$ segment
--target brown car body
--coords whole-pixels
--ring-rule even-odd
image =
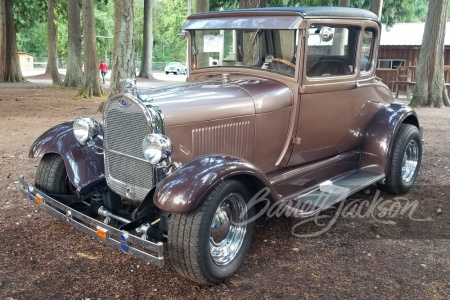
[[[169,212],[185,213],[193,210],[210,190],[221,180],[235,176],[244,176],[261,186],[269,186],[273,200],[280,201],[284,198],[299,195],[324,181],[338,178],[360,169],[386,175],[389,164],[389,157],[396,131],[403,122],[419,126],[417,116],[411,108],[394,103],[390,89],[376,78],[376,56],[379,42],[380,24],[373,16],[348,18],[316,16],[298,12],[265,10],[246,10],[230,13],[220,12],[190,16],[182,29],[202,29],[273,28],[297,28],[299,36],[295,76],[291,77],[256,69],[224,67],[190,70],[189,84],[140,92],[140,101],[150,98],[158,104],[165,117],[165,130],[173,145],[172,160],[183,165],[156,187],[154,200],[158,207]],[[306,73],[306,28],[315,23],[343,26],[347,25],[361,27],[360,36],[366,27],[376,29],[371,68],[368,72],[358,72],[361,52],[357,54],[354,74],[319,78],[307,78]],[[30,151],[30,157],[37,157],[49,153],[59,153],[64,157],[70,180],[79,192],[91,183],[104,179],[103,160],[95,156],[88,158],[91,152],[88,146],[79,146],[69,128],[71,124],[63,124],[50,130],[35,142]],[[213,173],[218,175],[205,181],[198,178]],[[222,83],[223,73],[230,74],[230,82]],[[206,169],[202,162],[206,159],[211,169]],[[184,177],[183,183],[177,183],[180,177]],[[101,136],[95,140],[101,144]],[[175,201],[182,198],[187,201]],[[229,168],[234,165],[242,167]]]
[[[91,135],[85,140],[76,137],[72,122],[61,124],[49,130],[36,140],[30,150],[29,157],[43,157],[36,178],[47,178],[35,187],[21,176],[22,192],[48,212],[89,235],[118,249],[160,266],[164,263],[162,240],[167,240],[172,262],[179,273],[200,283],[217,283],[231,275],[238,269],[249,246],[254,224],[250,222],[239,223],[237,215],[252,217],[255,209],[249,205],[251,194],[275,203],[278,210],[295,217],[306,217],[316,214],[375,182],[383,189],[399,194],[405,193],[412,187],[420,167],[422,147],[422,129],[413,108],[395,102],[389,89],[375,75],[381,24],[373,13],[359,9],[322,7],[294,7],[214,12],[190,16],[184,26],[189,45],[188,83],[137,92],[126,80],[127,92],[111,98],[105,106],[101,125],[89,118],[81,118]],[[209,66],[201,65],[195,43],[196,30],[224,31],[233,29],[233,43],[246,33],[255,40],[260,30],[264,30],[265,44],[274,43],[276,34],[281,40],[273,48],[296,50],[286,55],[293,57],[291,61],[266,51],[264,59],[245,65],[241,53],[230,55],[231,65],[217,66],[210,62]],[[332,26],[338,35],[340,29],[349,31],[348,44],[340,44],[346,55],[333,54],[322,60],[317,56],[308,56],[310,33],[319,35],[322,42],[326,42]],[[48,157],[59,164],[78,195],[56,195],[43,192],[50,168],[44,160]],[[90,213],[106,217],[105,223],[87,216],[71,204],[82,201],[88,205]],[[145,154],[150,137],[159,142],[151,150],[159,149],[161,156],[156,160]],[[67,186],[68,181],[62,182],[53,176],[54,185]],[[123,224],[120,228],[108,225],[113,219]],[[363,47],[363,41],[369,37],[371,41],[370,47]],[[139,237],[128,233],[132,230],[143,235]],[[282,42],[281,36],[296,39]],[[216,40],[209,33],[207,39]],[[153,251],[157,256],[142,251]],[[135,249],[130,243],[141,246]]]

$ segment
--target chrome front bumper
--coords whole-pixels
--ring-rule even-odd
[[[163,250],[163,242],[155,243],[130,234],[127,232],[105,224],[95,219],[89,217],[65,205],[46,195],[38,190],[24,179],[23,175],[19,176],[20,183],[19,188],[22,194],[28,197],[28,199],[36,204],[43,210],[77,229],[82,232],[100,241],[126,253],[163,268],[164,263]],[[133,247],[134,245],[138,246],[148,251],[156,254],[156,256]],[[103,237],[98,236],[99,231]],[[36,196],[41,199],[40,201]]]

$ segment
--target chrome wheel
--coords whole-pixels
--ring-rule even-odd
[[[233,193],[224,198],[217,208],[212,221],[210,231],[210,254],[214,263],[218,265],[225,265],[231,262],[235,257],[239,251],[243,243],[247,227],[247,210],[245,201],[241,195]]]
[[[417,143],[415,140],[411,140],[408,144],[406,148],[403,156],[402,165],[402,178],[405,183],[406,183],[410,182],[412,178],[413,178],[418,165],[419,155],[419,148]]]

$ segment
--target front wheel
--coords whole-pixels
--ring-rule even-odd
[[[422,143],[420,133],[418,128],[412,125],[406,124],[402,124],[397,133],[394,142],[390,160],[390,165],[385,184],[379,184],[378,187],[384,191],[395,194],[405,194],[411,189],[417,177],[421,165],[422,149]]]
[[[171,214],[168,235],[168,248],[171,261],[176,270],[185,277],[199,283],[215,284],[224,280],[236,272],[242,263],[250,244],[254,227],[254,222],[246,222],[254,216],[254,207],[247,208],[247,203],[251,197],[249,191],[243,183],[233,180],[227,180],[218,185],[194,211],[184,214]]]
[[[52,153],[44,156],[39,163],[36,173],[35,185],[37,189],[47,194],[66,195],[74,194],[75,189],[68,177],[67,174],[63,158],[60,155]]]

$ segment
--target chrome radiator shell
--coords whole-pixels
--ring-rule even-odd
[[[143,140],[146,135],[153,132],[153,128],[150,125],[153,119],[149,109],[131,95],[121,94],[111,99],[105,106],[103,117],[104,144],[105,148],[104,156],[105,162],[105,176],[109,187],[118,194],[130,200],[142,201],[154,185],[154,166],[149,163],[145,158],[143,154],[142,145]]]

